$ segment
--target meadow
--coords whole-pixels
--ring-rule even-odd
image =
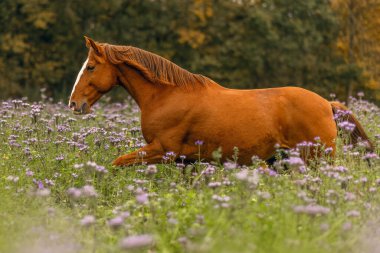
[[[0,252],[40,253],[45,252],[226,252],[268,252],[272,253],[291,252],[327,252],[380,252],[379,236],[380,184],[379,148],[373,153],[366,153],[363,146],[354,147],[345,143],[344,136],[337,140],[338,145],[336,159],[332,163],[326,155],[307,165],[300,160],[297,150],[289,151],[289,157],[278,162],[274,168],[268,168],[258,157],[253,157],[251,167],[240,166],[238,149],[228,163],[218,162],[219,153],[215,152],[215,162],[210,164],[200,161],[189,166],[175,160],[170,152],[163,158],[163,164],[146,165],[142,154],[139,164],[125,168],[112,167],[112,160],[145,144],[140,131],[139,110],[130,98],[121,103],[110,103],[108,98],[104,98],[95,106],[92,115],[73,115],[64,103],[54,103],[45,97],[38,102],[31,102],[26,99],[0,101]],[[377,147],[380,141],[380,109],[362,98],[352,99],[351,108]],[[202,142],[194,143],[202,149]]]

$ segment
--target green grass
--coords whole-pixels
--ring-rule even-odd
[[[135,149],[144,142],[139,130],[139,116],[136,107],[132,103],[100,105],[93,116],[74,116],[61,104],[39,103],[41,112],[33,115],[31,105],[15,101],[6,101],[0,107],[0,252],[121,252],[120,240],[131,235],[148,234],[154,236],[154,244],[137,250],[159,252],[317,252],[369,252],[376,247],[376,238],[371,238],[373,226],[367,225],[378,222],[379,202],[379,159],[371,159],[372,167],[362,157],[364,153],[360,147],[344,153],[343,145],[340,140],[334,166],[320,165],[301,174],[296,168],[271,177],[266,169],[259,169],[258,183],[250,183],[235,176],[245,168],[231,169],[215,166],[215,172],[208,175],[204,171],[207,165],[196,165],[182,169],[172,162],[157,165],[157,173],[150,174],[146,172],[147,165],[138,165],[126,168],[115,168],[110,165],[114,158]],[[364,101],[354,101],[355,112],[374,141],[379,133],[380,125],[379,108]],[[98,197],[83,197],[76,199],[69,196],[68,189],[72,187],[80,188],[86,185],[93,185]],[[312,215],[294,212],[295,206],[307,206],[311,202],[329,209],[327,214]],[[126,212],[130,213],[118,229],[113,229],[108,225],[108,221]],[[81,226],[81,219],[87,215],[92,215],[97,219],[91,226]],[[338,179],[325,174],[338,166],[344,166],[348,172],[338,172]],[[86,165],[89,160],[105,167],[108,173],[97,172],[91,165]],[[142,193],[149,194],[148,203],[139,203],[135,197]],[[38,190],[38,180],[48,190],[45,197],[42,190]],[[260,166],[256,163],[248,168],[251,173]],[[75,164],[84,164],[83,168],[76,168]],[[216,181],[220,186],[211,187]]]

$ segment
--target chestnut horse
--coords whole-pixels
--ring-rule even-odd
[[[224,160],[232,155],[234,146],[239,148],[239,164],[251,164],[251,156],[255,155],[265,160],[271,158],[275,153],[276,147],[287,149],[296,147],[297,144],[305,141],[314,142],[317,136],[326,148],[331,147],[334,156],[337,127],[333,117],[333,110],[341,109],[346,110],[342,105],[336,102],[331,103],[313,92],[301,88],[293,87],[247,90],[238,90],[224,88],[205,76],[190,73],[171,62],[155,54],[130,46],[119,46],[96,42],[85,36],[86,45],[89,49],[88,56],[78,75],[70,97],[69,106],[75,113],[89,113],[92,105],[103,95],[117,85],[124,87],[137,103],[141,111],[141,123],[142,133],[147,145],[133,152],[119,157],[112,164],[119,166],[133,165],[141,160],[140,155],[144,154],[144,160],[148,163],[160,163],[166,152],[171,151],[178,155],[185,155],[190,162],[200,158],[206,161],[212,160],[212,152],[221,146]],[[352,141],[357,142],[358,138],[369,141],[361,126],[351,114],[348,120],[355,124],[356,128],[352,135]],[[197,140],[201,140],[204,144],[199,148]]]

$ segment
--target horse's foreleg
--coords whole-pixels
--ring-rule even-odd
[[[112,164],[116,166],[129,166],[135,164],[142,163],[140,162],[145,162],[148,164],[158,163],[161,162],[162,158],[163,157],[165,153],[164,152],[159,145],[152,143],[151,143],[133,152],[119,157],[115,160],[114,160]]]

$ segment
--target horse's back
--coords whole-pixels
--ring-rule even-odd
[[[316,137],[320,138],[322,142],[328,146],[334,146],[334,140],[336,136],[336,125],[333,119],[333,113],[330,103],[325,99],[313,92],[297,87],[285,87],[283,88],[273,89],[274,96],[271,97],[272,104],[276,104],[277,112],[271,117],[275,118],[279,118],[282,125],[281,137],[284,139],[282,141],[286,146],[293,147],[298,143],[304,141],[313,141]]]
[[[208,103],[214,104],[210,112],[207,116],[218,120],[209,125],[211,132],[219,132],[218,136],[223,136],[221,143],[235,143],[239,148],[239,144],[248,150],[248,153],[253,151],[265,158],[274,150],[274,145],[278,144],[283,147],[288,148],[294,147],[299,143],[305,141],[313,141],[318,136],[326,146],[334,146],[334,140],[336,136],[336,127],[333,117],[331,106],[329,102],[315,93],[298,87],[285,87],[278,88],[247,90],[238,90],[226,89],[220,92],[218,96],[213,96]],[[226,135],[221,133],[226,130]]]

